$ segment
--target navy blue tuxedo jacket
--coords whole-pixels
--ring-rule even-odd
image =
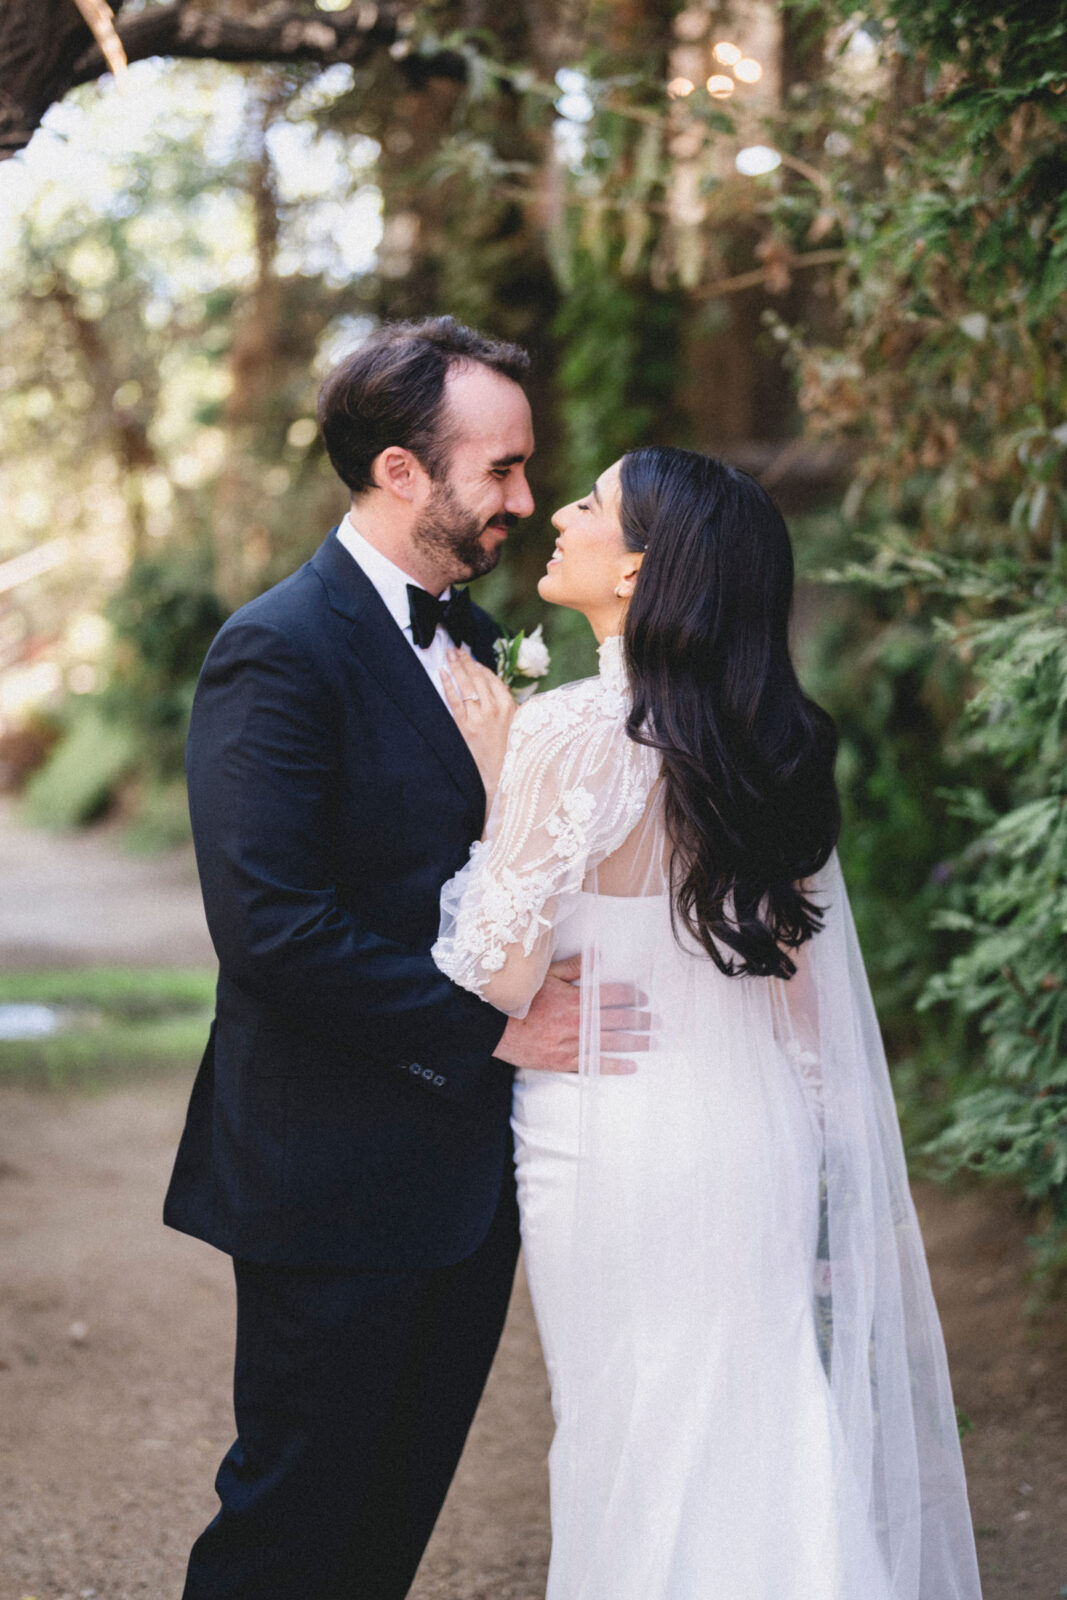
[[[241,1258],[268,1263],[407,1270],[444,1266],[471,1254],[485,1235],[511,1171],[510,1068],[491,1059],[507,1018],[443,977],[428,955],[438,927],[440,886],[463,864],[483,825],[485,797],[476,766],[446,707],[370,582],[332,531],[309,563],[229,619],[210,648],[197,689],[187,750],[190,809],[207,919],[220,964],[215,1025],[195,1083],[164,1211],[166,1222]],[[496,626],[477,610],[475,654],[489,662]]]

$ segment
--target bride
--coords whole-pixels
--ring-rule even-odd
[[[773,502],[746,474],[690,451],[646,447],[607,468],[589,496],[556,512],[557,546],[538,588],[543,599],[583,612],[599,641],[600,673],[515,707],[497,678],[465,656],[453,658],[447,693],[492,799],[484,838],[444,892],[436,964],[498,1009],[522,1016],[553,961],[580,954],[583,1018],[580,1073],[518,1072],[512,1109],[525,1262],[551,1383],[556,1432],[549,1459],[553,1531],[548,1600],[975,1600],[980,1589],[943,1345],[907,1181],[889,1079],[834,848],[839,826],[832,721],[800,691],[786,644],[794,568],[787,531]],[[631,1059],[600,1055],[598,993],[616,981],[638,986],[651,1018],[651,1049],[637,1019]]]

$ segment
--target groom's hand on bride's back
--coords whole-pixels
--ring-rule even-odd
[[[577,956],[552,964],[524,1019],[511,1018],[495,1050],[496,1057],[518,1068],[575,1073],[579,1072],[581,959]],[[637,1062],[628,1058],[650,1049],[651,1017],[644,1008],[648,1000],[635,984],[605,983],[600,986],[600,1074],[623,1075],[637,1071]]]

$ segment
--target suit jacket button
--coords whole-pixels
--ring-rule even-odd
[[[434,1075],[432,1069],[428,1068],[422,1068],[422,1074],[423,1078],[428,1080],[432,1079]]]
[[[436,1075],[433,1080],[435,1086],[440,1087],[444,1085],[446,1081],[445,1075]]]
[[[421,1069],[419,1064],[415,1062],[409,1064],[408,1069],[410,1073],[417,1075],[420,1073]]]

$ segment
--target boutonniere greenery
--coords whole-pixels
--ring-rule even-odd
[[[545,676],[550,669],[550,655],[542,635],[542,625],[538,625],[527,637],[523,629],[511,637],[503,636],[495,641],[496,671],[503,683],[510,689],[517,702],[521,704],[536,692],[537,682],[522,682],[518,680],[536,680]]]

